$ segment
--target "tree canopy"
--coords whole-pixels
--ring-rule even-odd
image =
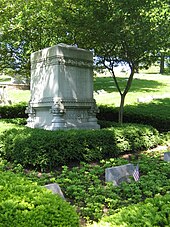
[[[98,56],[107,58],[111,56],[116,62],[133,60],[136,65],[146,66],[155,60],[154,58],[159,51],[167,48],[167,39],[169,39],[169,5],[167,0],[129,0],[125,1],[121,0],[107,0],[103,1],[99,0],[81,0],[77,1],[73,0],[44,0],[46,1],[29,0],[25,1],[19,0],[14,1],[10,0],[1,0],[0,13],[1,13],[0,22],[0,70],[5,69],[12,69],[17,72],[21,70],[22,72],[28,73],[30,67],[29,59],[31,52],[56,44],[60,42],[65,42],[69,44],[76,44],[80,47],[93,49]]]
[[[1,0],[0,13],[1,13],[0,22],[0,71],[4,71],[15,73],[20,73],[29,76],[30,64],[30,54],[35,51],[62,42],[69,44],[75,44],[79,47],[85,48],[93,50],[99,65],[103,65],[111,71],[115,82],[121,97],[121,106],[123,106],[125,97],[130,88],[133,78],[134,73],[138,68],[147,67],[156,60],[161,51],[167,51],[169,47],[170,27],[170,6],[168,0],[104,0],[106,1],[98,0],[46,0],[42,1],[32,0],[28,0],[24,1],[20,0]],[[128,65],[130,69],[130,73],[125,90],[121,91],[116,79],[114,68],[120,63],[124,63]],[[122,115],[119,119],[122,120]]]
[[[29,77],[30,63],[30,54],[33,52],[43,48],[51,46],[63,40],[64,34],[63,24],[61,22],[60,14],[62,2],[61,0],[55,1],[47,0],[43,1],[31,0],[24,1],[20,0],[12,1],[14,0],[2,0],[0,8],[1,17],[0,18],[0,71],[6,71],[9,73],[20,73],[25,74]]]
[[[108,0],[102,1],[98,0],[94,1],[80,1],[76,2],[72,0],[71,8],[67,6],[67,13],[65,13],[65,23],[69,24],[68,28],[72,28],[68,33],[80,47],[92,48],[97,57],[98,63],[104,65],[112,74],[116,85],[121,97],[119,120],[121,123],[123,119],[123,108],[126,94],[128,93],[132,83],[134,73],[137,69],[149,66],[158,59],[159,53],[168,49],[169,36],[170,32],[170,12],[168,0],[159,1],[161,0],[129,0],[125,1],[121,0]],[[129,66],[130,72],[126,87],[122,92],[116,78],[114,69],[119,63],[123,63]]]

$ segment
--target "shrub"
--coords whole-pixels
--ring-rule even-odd
[[[100,121],[109,121],[118,122],[118,113],[119,109],[118,107],[114,107],[105,105],[100,105],[99,108],[99,112],[97,114],[97,119]]]
[[[9,105],[0,106],[0,118],[26,118],[29,116],[25,113],[26,107],[26,103],[17,103],[19,104]]]
[[[27,123],[27,122],[26,118],[2,118],[4,119],[0,119],[1,122],[14,124],[19,125],[26,125]]]
[[[49,226],[53,226],[74,227],[79,226],[78,216],[73,208],[70,204],[65,201],[57,195],[53,195],[50,191],[34,184],[22,177],[8,171],[9,172],[0,172],[0,226],[5,227],[9,226],[12,227],[19,227],[23,226],[28,227],[37,226],[42,227]]]
[[[124,107],[124,122],[127,123],[136,123],[150,125],[152,126],[161,132],[165,132],[170,131],[170,117],[169,113],[170,109],[169,108],[170,104],[169,99],[160,99],[156,100],[148,104],[144,103],[143,103],[136,105],[129,105]],[[98,120],[107,121],[111,121],[118,122],[118,115],[119,107],[102,106],[102,104],[99,108],[100,111],[97,115]]]
[[[142,125],[131,125],[125,124],[125,125],[107,129],[97,130],[70,130],[66,131],[62,130],[52,131],[48,131],[41,129],[34,129],[23,127],[10,129],[3,132],[0,137],[1,143],[1,155],[9,160],[18,162],[25,166],[31,165],[31,166],[43,168],[51,168],[75,161],[85,161],[89,162],[98,160],[109,157],[116,157],[120,154],[126,152],[134,152],[155,146],[159,143],[159,136],[157,130],[151,127]]]
[[[160,99],[156,100],[155,100],[150,103],[146,104],[142,103],[135,106],[126,106],[125,109],[125,119],[124,117],[125,122],[129,122],[140,123],[144,124],[151,125],[155,128],[161,132],[166,132],[170,131],[170,114],[169,116],[170,108],[170,104],[169,99]]]
[[[144,202],[129,206],[125,208],[119,209],[121,210],[117,213],[113,215],[106,217],[103,218],[102,221],[97,224],[90,226],[101,227],[109,226],[112,227],[129,226],[133,227],[137,226],[139,227],[148,226],[169,226],[170,220],[170,194],[163,195],[165,196],[158,195],[153,198],[147,199]]]

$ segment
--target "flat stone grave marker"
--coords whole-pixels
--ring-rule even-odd
[[[164,161],[170,162],[170,152],[165,152],[164,155]]]
[[[108,182],[113,182],[114,185],[117,186],[121,184],[122,182],[126,182],[128,183],[132,182],[130,180],[130,176],[134,176],[133,175],[135,168],[133,164],[128,164],[124,165],[108,168],[105,170],[105,181]]]
[[[55,194],[61,195],[60,196],[64,199],[65,199],[63,194],[61,190],[59,185],[57,183],[54,183],[50,184],[44,185],[46,186],[44,187],[50,190]]]

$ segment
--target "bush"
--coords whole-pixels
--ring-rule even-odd
[[[17,103],[19,104],[10,105],[0,106],[0,118],[26,118],[29,116],[25,113],[26,107],[26,103]]]
[[[164,99],[160,100],[158,99],[148,104],[144,103],[136,105],[130,106],[125,106],[124,109],[124,122],[127,123],[134,123],[150,125],[155,128],[161,132],[165,132],[170,131],[170,117],[169,113],[170,109],[169,108],[170,104],[169,99]],[[97,115],[98,120],[107,121],[111,121],[118,122],[118,115],[119,107],[102,106],[102,104],[99,108],[100,112]]]
[[[170,194],[167,194],[163,196],[158,195],[153,198],[147,199],[144,202],[129,206],[125,208],[119,209],[121,210],[117,213],[113,215],[106,217],[104,217],[100,223],[91,226],[99,227],[103,227],[108,226],[112,227],[129,226],[133,227],[137,226],[139,227],[148,226],[169,226],[170,220]]]
[[[9,123],[19,125],[26,125],[27,123],[27,122],[26,118],[7,118],[9,119],[4,118],[2,119],[0,119],[0,122]]]
[[[53,195],[51,192],[44,188],[37,186],[24,178],[8,171],[4,173],[0,172],[0,225],[2,227],[19,227],[23,226],[28,227],[37,226],[42,227],[49,226],[53,226],[74,227],[79,226],[78,216],[73,208],[65,201],[57,195]]]
[[[1,143],[1,153],[6,159],[20,163],[25,166],[34,166],[42,169],[47,168],[52,168],[75,161],[84,161],[89,162],[98,160],[109,157],[116,157],[120,154],[126,152],[134,152],[156,146],[159,142],[159,136],[157,130],[151,127],[142,125],[131,125],[125,124],[125,125],[107,129],[97,130],[70,130],[66,131],[62,130],[52,131],[48,131],[41,129],[34,129],[23,127],[10,129],[3,132],[0,137]]]

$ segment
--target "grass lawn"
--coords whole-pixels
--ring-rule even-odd
[[[170,76],[166,75],[154,74],[143,74],[139,73],[141,74],[135,74],[131,89],[130,90],[126,97],[125,104],[125,105],[130,104],[134,104],[136,103],[138,98],[145,98],[151,96],[155,97],[153,98],[160,97],[169,97],[170,99]],[[94,97],[96,100],[97,104],[105,104],[110,105],[119,106],[120,100],[120,96],[114,84],[112,77],[103,75],[104,76],[98,76],[94,78]],[[28,102],[30,98],[30,91],[28,90],[20,90],[8,89],[7,93],[10,100],[12,100],[12,103],[24,102]],[[119,82],[122,89],[123,89],[125,85],[127,80],[126,76],[123,75],[118,77],[118,82]]]
[[[130,90],[126,97],[125,104],[125,105],[129,104],[133,104],[136,103],[138,98],[145,98],[150,96],[157,97],[169,97],[170,99],[170,76],[166,75],[154,74],[145,74],[139,73],[141,74],[135,74],[131,89]],[[96,100],[97,104],[105,104],[110,105],[119,106],[120,100],[120,96],[115,86],[113,79],[108,75],[100,75],[94,78],[94,97]],[[9,89],[7,90],[8,98],[13,101],[11,102],[13,103],[24,102],[28,102],[30,98],[30,91],[28,90],[19,90]],[[128,78],[124,75],[120,75],[118,78],[118,82],[119,82],[122,89],[123,89],[126,83],[127,79]]]
[[[12,101],[13,105],[15,103],[24,102],[28,103],[28,102],[30,98],[30,90],[25,90],[15,89],[11,89],[9,88],[7,92],[8,98],[8,99]]]
[[[163,97],[161,98],[166,98],[166,97],[170,98],[170,76],[166,75],[154,74],[146,74],[140,73],[134,75],[134,79],[131,88],[126,97],[125,101],[125,105],[132,104],[132,105],[136,103],[138,99],[143,98],[151,97],[158,98]],[[95,92],[94,97],[96,100],[97,104],[105,104],[110,105],[119,106],[120,102],[120,96],[115,86],[113,79],[110,75],[102,75],[104,76],[95,77],[94,82],[94,90]],[[124,73],[118,77],[118,81],[122,90],[125,86],[127,81],[127,77]]]

